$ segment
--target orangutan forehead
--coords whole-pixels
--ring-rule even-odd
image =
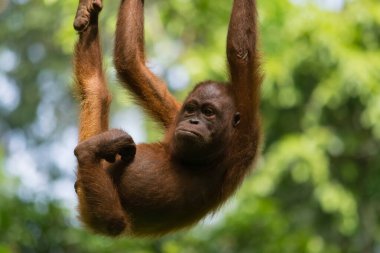
[[[202,85],[198,87],[191,93],[190,97],[196,97],[203,100],[206,99],[220,98],[228,96],[227,89],[227,88],[221,85],[220,85],[212,83],[208,84]]]

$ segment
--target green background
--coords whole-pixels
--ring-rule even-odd
[[[258,1],[263,61],[262,70],[265,75],[262,91],[262,111],[265,134],[263,153],[256,167],[233,198],[217,213],[208,217],[193,228],[160,238],[146,239],[121,238],[116,240],[94,235],[81,228],[76,218],[74,183],[75,161],[72,151],[76,142],[77,105],[72,94],[72,51],[77,36],[72,27],[77,1],[71,0],[0,0],[0,253],[17,252],[128,252],[144,253],[153,252],[171,253],[214,252],[331,253],[343,252],[380,253],[380,2],[376,0],[317,1],[287,0]],[[146,41],[149,66],[159,75],[168,81],[171,91],[182,100],[194,84],[205,79],[223,80],[226,76],[225,41],[232,0],[146,0]],[[137,141],[156,141],[163,135],[152,121],[144,118],[128,96],[117,84],[111,58],[116,14],[119,2],[105,0],[101,20],[101,28],[107,74],[114,99],[112,107],[112,127],[126,127],[130,125]]]

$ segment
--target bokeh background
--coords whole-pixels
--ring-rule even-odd
[[[233,198],[217,213],[208,217],[192,229],[155,239],[110,239],[92,234],[80,227],[76,217],[76,198],[73,187],[76,162],[72,152],[77,140],[77,104],[72,95],[72,52],[76,37],[72,24],[78,0],[0,0],[0,253],[19,252],[82,252],[191,253],[204,252],[227,253],[297,253],[380,252],[380,2],[376,0],[258,0],[260,17],[261,41],[265,79],[262,89],[262,110],[265,133],[263,154],[254,170]],[[146,0],[146,42],[150,69],[168,82],[170,90],[181,100],[194,84],[205,79],[224,80],[226,76],[225,41],[232,0]],[[150,119],[146,118],[117,83],[111,59],[116,15],[119,1],[106,1],[101,17],[101,28],[107,74],[114,99],[112,107],[112,126],[126,129],[139,142],[158,140],[162,135],[161,131]]]

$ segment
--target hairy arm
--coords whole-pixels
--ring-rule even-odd
[[[260,96],[260,88],[262,77],[259,67],[260,63],[259,55],[257,47],[257,25],[256,0],[234,0],[232,12],[230,20],[227,41],[227,57],[229,66],[230,80],[233,86],[233,91],[237,104],[237,108],[242,114],[242,123],[247,122],[251,123],[255,121],[258,111]]]
[[[227,40],[227,56],[229,67],[231,89],[234,96],[237,109],[240,112],[241,120],[234,133],[231,148],[233,151],[229,157],[232,168],[226,171],[222,192],[223,198],[227,198],[236,188],[242,181],[256,159],[261,141],[261,129],[259,109],[260,97],[260,87],[262,80],[262,76],[260,70],[260,59],[257,46],[258,40],[256,2],[255,0],[234,0]]]
[[[170,126],[175,118],[180,107],[180,105],[170,93],[167,88],[165,83],[157,77],[146,67],[145,62],[144,37],[144,0],[123,0],[121,2],[117,24],[115,42],[114,61],[118,76],[126,88],[132,92],[137,100],[149,114],[166,128]]]
[[[94,2],[94,4],[89,4],[88,1],[81,0],[79,4],[74,26],[79,33],[79,39],[75,46],[74,61],[74,76],[76,83],[75,88],[80,100],[79,140],[81,142],[104,131],[108,130],[108,121],[109,107],[111,100],[111,96],[108,90],[102,67],[102,57],[99,39],[98,26],[98,14],[101,9],[101,2]],[[85,20],[82,19],[85,15]]]

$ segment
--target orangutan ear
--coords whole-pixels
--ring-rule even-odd
[[[233,127],[236,127],[240,122],[240,114],[241,113],[237,112],[234,114],[233,121]]]

